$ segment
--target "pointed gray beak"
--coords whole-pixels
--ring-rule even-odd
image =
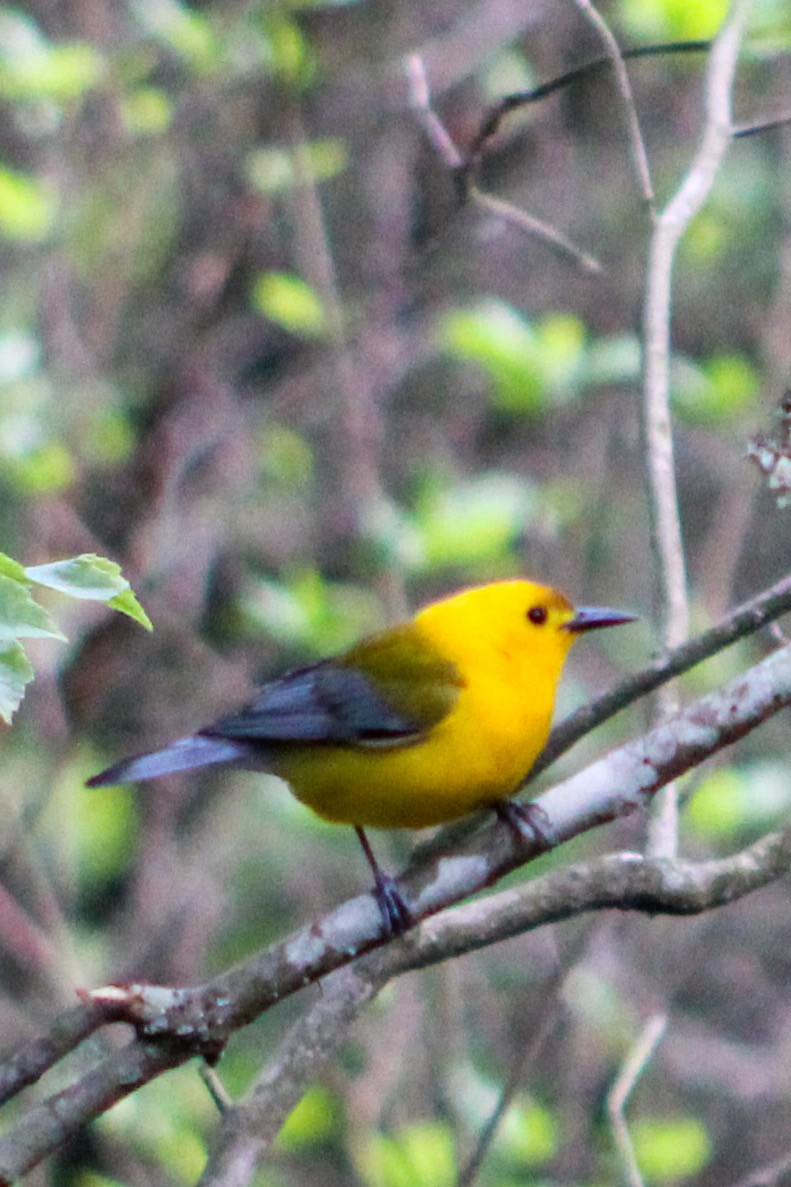
[[[574,618],[564,624],[564,629],[574,633],[578,633],[605,628],[636,621],[638,616],[634,614],[614,609],[594,607],[582,607],[576,609]]]

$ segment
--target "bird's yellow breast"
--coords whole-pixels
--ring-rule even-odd
[[[546,741],[551,722],[557,683],[571,637],[552,626],[533,634],[526,629],[524,583],[519,583],[518,614],[505,614],[503,605],[481,606],[480,598],[454,605],[449,615],[447,602],[434,605],[417,616],[414,625],[434,651],[453,661],[461,677],[459,696],[445,717],[419,738],[399,744],[297,747],[282,756],[277,768],[300,800],[327,820],[373,827],[421,828],[452,820],[513,794],[530,769]],[[568,619],[571,610],[563,598],[559,623]]]

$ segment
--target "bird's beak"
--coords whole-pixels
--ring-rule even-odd
[[[638,615],[614,609],[595,607],[582,607],[576,609],[574,617],[563,625],[563,628],[573,633],[578,633],[610,627],[638,620]]]

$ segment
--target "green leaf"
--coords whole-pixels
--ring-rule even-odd
[[[149,630],[153,629],[151,622],[122,573],[119,565],[108,559],[92,554],[83,554],[77,557],[44,565],[25,568],[26,576],[32,581],[58,591],[74,598],[101,601],[132,618]]]
[[[240,608],[247,622],[285,644],[320,655],[341,650],[382,625],[381,607],[374,596],[366,590],[350,584],[327,582],[316,570],[301,570],[285,582],[264,579],[250,580],[243,592]]]
[[[652,1183],[676,1182],[697,1175],[710,1161],[712,1154],[712,1144],[704,1123],[694,1117],[680,1117],[675,1119],[647,1118],[633,1122],[630,1126],[630,1132],[638,1165],[646,1181]]]
[[[94,554],[82,554],[76,557],[43,565],[27,567],[25,571],[27,577],[32,581],[73,597],[92,600],[108,601],[129,588],[129,583],[122,575],[121,568],[117,563]]]
[[[585,383],[589,386],[602,386],[637,382],[641,373],[641,348],[638,338],[634,335],[603,336],[590,344],[585,361]]]
[[[74,479],[75,469],[71,455],[60,441],[47,441],[5,459],[5,478],[18,489],[24,493],[34,495],[62,490],[71,484]]]
[[[0,573],[19,582],[26,583],[28,580],[25,573],[24,567],[5,553],[0,552]]]
[[[34,374],[41,361],[41,345],[33,335],[18,331],[10,331],[0,334],[0,383],[7,384],[27,378]]]
[[[0,717],[6,724],[10,724],[14,713],[23,699],[25,686],[33,679],[34,670],[20,644],[14,643],[0,651]]]
[[[288,489],[307,489],[313,476],[313,455],[309,444],[304,437],[285,425],[273,423],[266,427],[260,438],[259,452],[262,471],[267,480]]]
[[[58,210],[58,197],[50,185],[30,175],[0,166],[0,229],[7,239],[19,242],[40,242],[46,239],[53,229]]]
[[[73,43],[49,47],[47,51],[9,64],[7,58],[0,72],[0,94],[11,100],[37,100],[48,99],[60,102],[77,99],[99,82],[104,70],[104,63],[98,52],[91,46],[84,43]]]
[[[143,607],[130,587],[122,593],[110,599],[107,603],[109,607],[131,618],[148,631],[153,631],[153,624]]]
[[[248,156],[246,164],[246,173],[252,184],[263,193],[273,194],[289,192],[298,182],[292,153],[285,148],[269,146],[254,149]],[[316,182],[328,180],[342,173],[348,165],[348,149],[344,141],[338,138],[318,138],[305,145],[311,175]]]
[[[82,1170],[78,1173],[78,1177],[75,1181],[75,1187],[123,1187],[123,1185],[118,1179],[111,1179],[97,1172],[89,1170]]]
[[[128,415],[119,409],[104,406],[90,422],[79,443],[81,455],[93,464],[118,464],[128,459],[134,447],[136,439],[134,430]]]
[[[540,320],[536,328],[537,342],[543,366],[544,382],[554,390],[556,396],[561,395],[567,398],[574,394],[579,381],[586,353],[587,332],[584,323],[577,317],[567,314],[548,314]]]
[[[337,1132],[339,1116],[337,1100],[329,1090],[320,1086],[314,1086],[307,1091],[290,1115],[278,1134],[277,1143],[280,1148],[291,1151],[300,1150],[315,1144],[326,1142]]]
[[[148,0],[136,0],[134,11],[139,21],[154,36],[198,72],[204,72],[216,66],[220,56],[220,45],[205,15],[176,0],[158,0],[154,5]]]
[[[157,87],[146,86],[138,88],[123,98],[121,106],[121,113],[126,129],[134,135],[155,135],[163,133],[170,127],[173,116],[173,109],[171,101],[165,91]]]
[[[313,72],[313,63],[309,50],[309,46],[298,24],[281,10],[267,11],[265,26],[270,46],[274,66],[281,78],[294,87],[304,86],[309,81]]]
[[[77,98],[97,83],[103,73],[104,62],[97,50],[85,42],[50,44],[41,33],[34,21],[4,6],[0,13],[0,97],[14,101],[30,101],[51,100],[59,102]]]
[[[310,338],[322,337],[326,327],[324,311],[320,297],[306,282],[297,276],[288,273],[270,272],[259,276],[254,283],[252,297],[255,308],[269,319],[291,332]]]
[[[38,604],[31,595],[29,584],[4,574],[0,574],[0,647],[22,638],[46,637],[65,641],[65,636],[60,632],[52,619],[43,607]]]

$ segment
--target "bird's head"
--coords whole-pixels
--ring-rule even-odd
[[[507,659],[522,659],[540,669],[559,672],[571,645],[581,634],[633,621],[637,617],[629,612],[599,607],[574,607],[564,595],[554,588],[525,580],[510,580],[468,589],[425,608],[416,617],[448,655],[460,650],[481,655],[485,652]]]

